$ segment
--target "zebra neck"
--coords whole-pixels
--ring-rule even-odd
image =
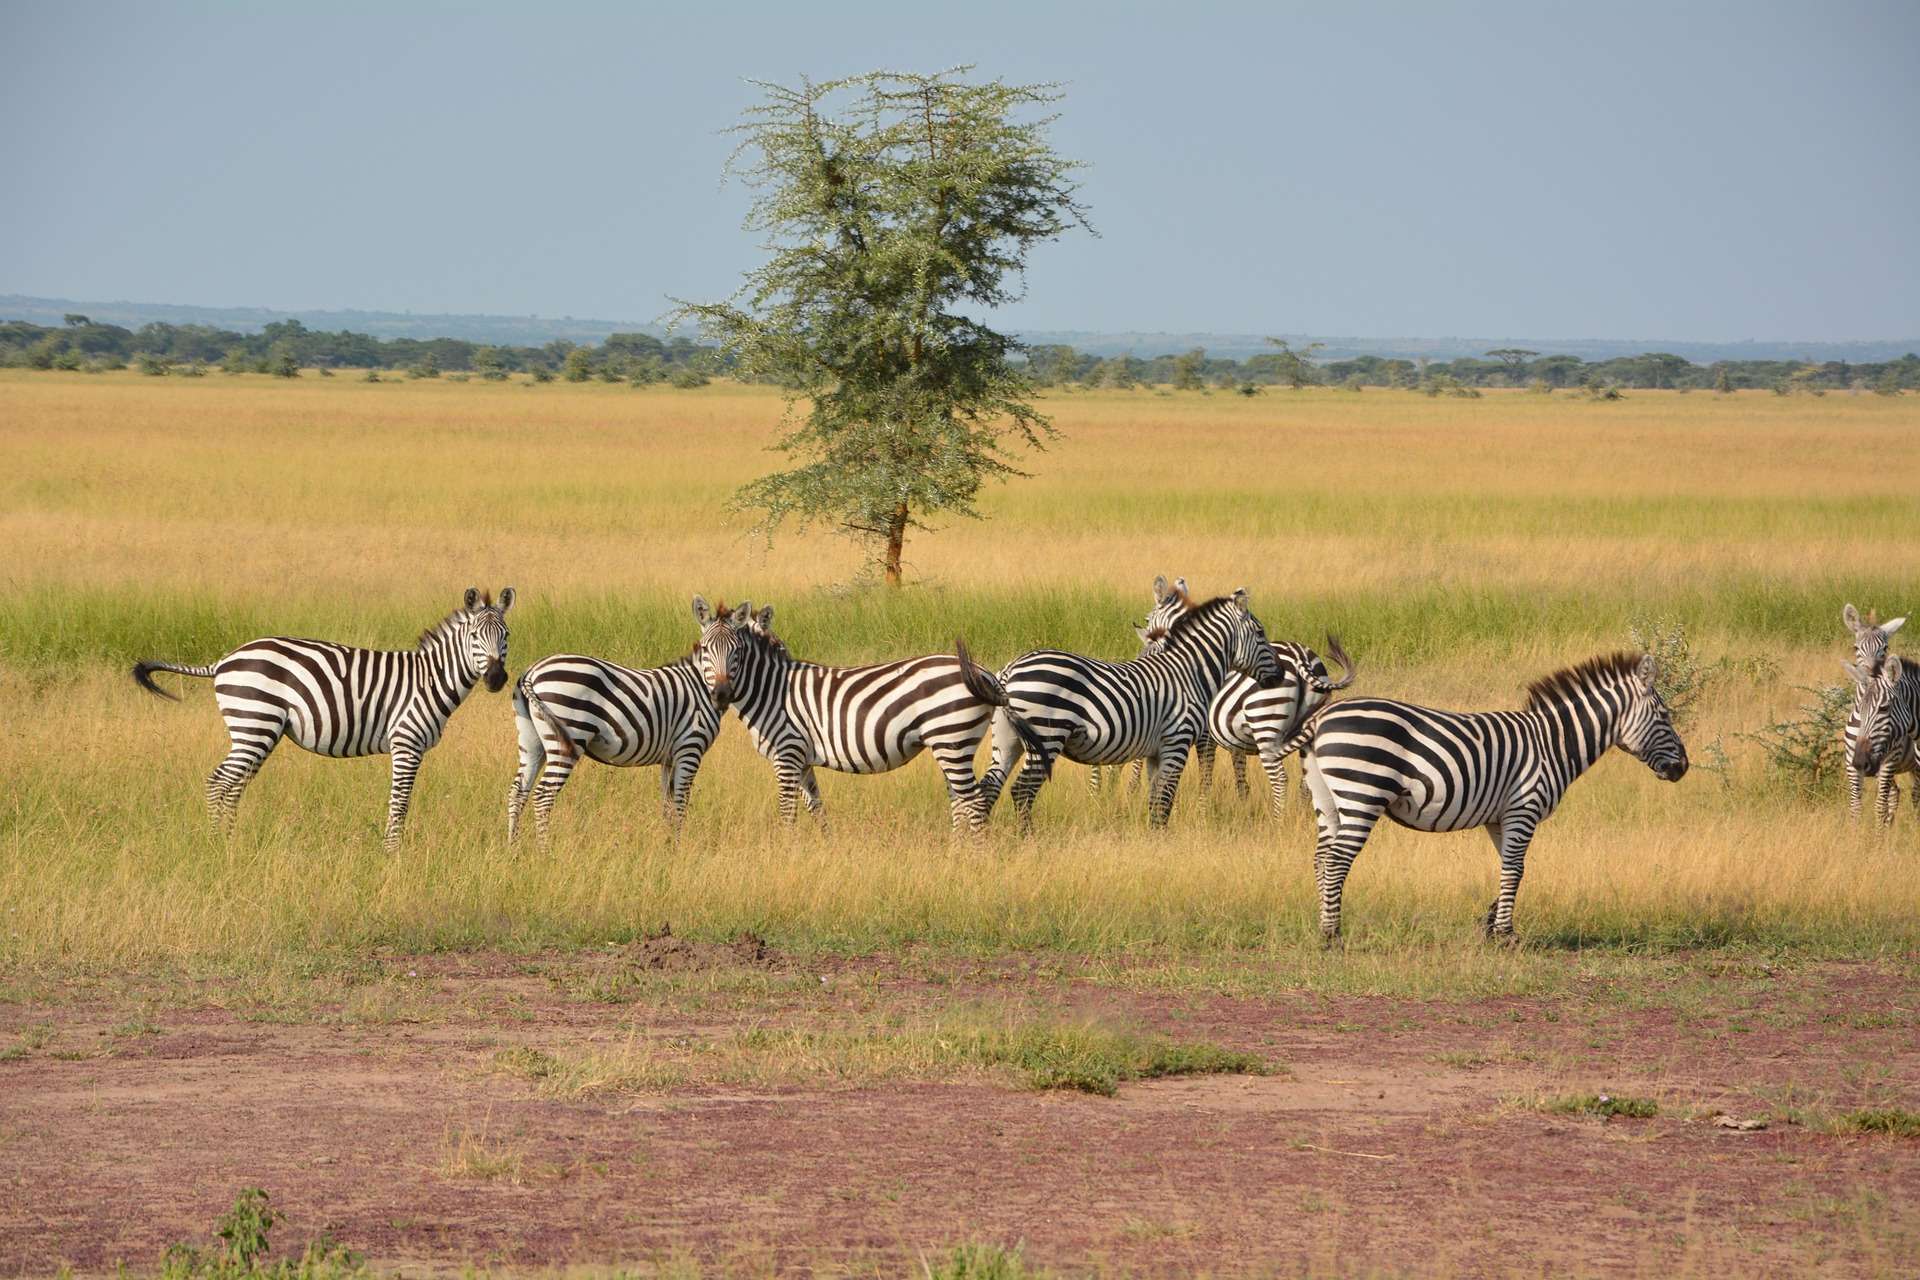
[[[733,706],[743,722],[756,731],[769,727],[784,711],[787,690],[794,678],[806,666],[769,647],[756,646],[748,649],[751,659],[742,675]]]
[[[450,716],[478,682],[480,677],[467,669],[459,643],[455,637],[443,634],[422,645],[413,656],[418,685],[442,716]]]
[[[1223,685],[1227,679],[1228,665],[1224,653],[1213,645],[1195,645],[1166,650],[1139,661],[1161,670],[1177,674],[1205,696],[1209,696]]]
[[[1555,748],[1548,757],[1563,785],[1569,784],[1590,768],[1618,742],[1621,707],[1613,701],[1613,693],[1605,690],[1590,690],[1577,697],[1563,697],[1530,713],[1540,721],[1549,742]]]

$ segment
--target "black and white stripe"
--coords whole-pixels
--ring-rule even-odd
[[[1302,732],[1302,750],[1319,825],[1315,859],[1322,937],[1330,942],[1339,935],[1342,890],[1353,861],[1383,813],[1404,826],[1423,831],[1455,831],[1484,826],[1496,847],[1501,865],[1499,895],[1484,919],[1489,936],[1511,937],[1514,902],[1534,830],[1556,807],[1570,784],[1612,747],[1619,746],[1667,781],[1677,781],[1688,769],[1687,754],[1655,685],[1654,658],[1623,654],[1595,659],[1540,680],[1531,687],[1524,711],[1457,714],[1384,699],[1352,699],[1327,706]]]
[[[947,785],[953,826],[981,830],[990,806],[981,803],[973,766],[977,749],[1005,695],[997,678],[971,661],[962,642],[954,654],[938,654],[860,667],[833,667],[798,661],[771,632],[772,605],[756,613],[745,603],[728,613],[695,596],[692,608],[702,631],[695,657],[718,706],[736,708],[758,751],[775,766],[782,820],[792,821],[803,792],[810,813],[822,808],[814,768],[861,774],[888,772],[909,763],[924,750],[933,754]]]
[[[1851,779],[1872,775],[1879,781],[1875,813],[1881,823],[1891,823],[1900,796],[1893,775],[1915,770],[1916,742],[1920,742],[1920,664],[1904,662],[1897,656],[1885,655],[1873,672],[1862,666],[1848,666],[1857,686],[1849,723],[1848,765]]]
[[[1898,617],[1884,624],[1862,619],[1851,603],[1843,608],[1843,622],[1854,636],[1855,662],[1846,667],[1856,686],[1855,702],[1843,732],[1844,763],[1850,816],[1857,820],[1861,813],[1863,777],[1855,762],[1859,743],[1861,697],[1865,685],[1878,677],[1888,654],[1890,637],[1904,625],[1906,617]],[[1920,743],[1913,750],[1889,752],[1877,770],[1875,811],[1880,823],[1890,823],[1899,802],[1897,774],[1915,772],[1920,754]]]
[[[143,661],[133,668],[134,679],[150,692],[173,699],[150,678],[155,670],[213,679],[216,700],[230,735],[230,751],[205,784],[209,814],[218,832],[230,831],[243,790],[283,736],[317,755],[351,757],[387,752],[391,756],[391,788],[385,840],[389,850],[398,845],[421,757],[438,742],[452,713],[482,679],[494,693],[505,686],[508,630],[503,617],[515,598],[509,586],[496,605],[476,588],[468,589],[462,606],[424,634],[413,651],[378,651],[313,640],[275,637],[251,641],[207,667]]]
[[[1023,831],[1029,828],[1033,801],[1058,756],[1086,764],[1117,764],[1144,757],[1155,772],[1148,805],[1151,822],[1157,826],[1167,822],[1189,751],[1205,731],[1208,706],[1231,672],[1243,673],[1265,688],[1275,685],[1280,677],[1271,645],[1243,590],[1184,611],[1171,625],[1162,649],[1119,664],[1056,650],[1032,651],[1005,667],[999,675],[1008,700],[1007,714],[995,717],[992,764],[981,784],[991,806],[1024,754],[1032,753],[1013,780],[1012,793]],[[1018,734],[1016,717],[1023,718],[1030,733]]]
[[[704,756],[719,733],[721,714],[692,654],[660,668],[635,669],[584,655],[564,654],[546,657],[525,670],[513,694],[519,746],[519,765],[508,799],[508,840],[516,838],[523,808],[531,798],[536,835],[543,848],[548,842],[552,805],[581,758],[589,758],[611,766],[659,766],[663,813],[676,829],[685,815],[690,790]]]

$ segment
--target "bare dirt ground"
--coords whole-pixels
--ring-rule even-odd
[[[1590,990],[1572,998],[1457,1002],[1296,994],[1245,998],[1167,989],[1059,961],[886,959],[789,963],[753,941],[717,948],[665,938],[601,955],[386,957],[350,982],[307,978],[62,980],[18,986],[0,1013],[0,1273],[151,1268],[169,1241],[202,1239],[242,1186],[264,1186],[286,1216],[275,1252],[321,1232],[406,1272],[696,1262],[712,1272],[843,1271],[899,1274],[966,1241],[1021,1246],[1029,1265],[1108,1273],[1913,1275],[1920,1270],[1920,1139],[1847,1130],[1836,1118],[1866,1105],[1920,1110],[1920,993],[1901,971],[1870,966],[1718,967],[1680,993]],[[1011,1074],[957,1070],[906,1077],[808,1064],[719,1051],[770,1028],[879,1027],[980,1003],[1115,1022],[1263,1054],[1275,1071],[1122,1084],[1116,1097],[1032,1090]],[[627,1051],[642,1043],[661,1078],[558,1092],[499,1065],[518,1045],[548,1054]],[[1550,1099],[1599,1093],[1658,1101],[1653,1119],[1557,1113]],[[1758,1132],[1726,1128],[1720,1117],[1767,1122]]]

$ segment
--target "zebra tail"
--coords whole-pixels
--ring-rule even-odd
[[[998,678],[973,661],[963,638],[956,637],[956,652],[965,686],[973,696],[1003,712],[1029,754],[1041,764],[1043,776],[1050,777],[1053,760],[1045,743],[1024,718],[1010,708],[1010,700]]]
[[[138,685],[149,692],[168,700],[179,701],[178,696],[158,686],[151,678],[154,671],[166,671],[198,678],[214,678],[216,671],[213,665],[193,666],[160,662],[143,662],[135,663],[131,673],[133,678]]]
[[[535,719],[549,731],[542,739],[549,739],[558,744],[558,754],[569,760],[577,759],[580,751],[571,736],[534,690],[527,675],[523,674],[517,685],[517,690]]]
[[[1277,757],[1283,760],[1289,755],[1302,750],[1312,737],[1316,729],[1319,718],[1332,708],[1334,704],[1328,704],[1317,710],[1311,715],[1305,718],[1293,734],[1278,748]]]
[[[1348,688],[1355,682],[1358,670],[1357,663],[1344,649],[1336,635],[1329,632],[1326,637],[1327,643],[1326,657],[1330,658],[1343,669],[1344,675],[1342,679],[1336,682],[1328,682],[1322,692],[1330,693]]]

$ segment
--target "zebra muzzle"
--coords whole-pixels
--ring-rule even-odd
[[[489,692],[498,693],[507,684],[508,674],[503,664],[496,662],[489,665],[485,673],[484,679]]]

